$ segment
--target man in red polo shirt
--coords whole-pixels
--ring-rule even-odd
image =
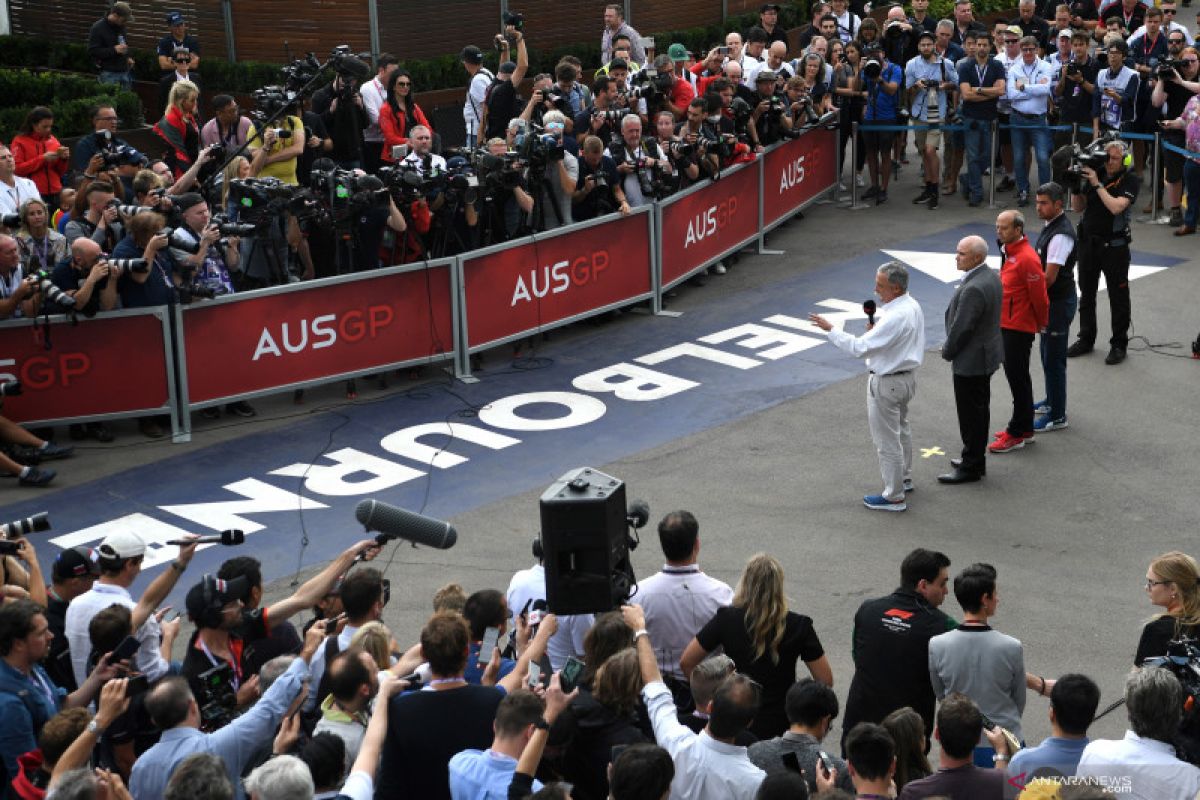
[[[1000,325],[1004,352],[1003,368],[1013,397],[1013,412],[1007,427],[998,433],[987,449],[993,453],[1003,453],[1024,447],[1026,441],[1033,438],[1033,405],[1032,382],[1029,370],[1030,354],[1035,335],[1046,328],[1049,316],[1049,301],[1040,259],[1025,235],[1025,219],[1019,211],[1004,211],[997,217],[996,230],[1004,259],[1000,270],[1003,293]]]

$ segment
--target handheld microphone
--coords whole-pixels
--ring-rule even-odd
[[[650,510],[646,501],[638,499],[632,502],[627,510],[627,522],[635,529],[639,529],[646,525],[649,519]]]
[[[220,535],[216,535],[204,536],[194,540],[170,540],[164,543],[170,545],[184,546],[192,544],[220,544],[226,546],[234,546],[243,544],[245,540],[245,533],[241,530],[231,529],[222,531]]]
[[[368,530],[380,532],[375,541],[382,545],[393,539],[401,538],[411,542],[439,549],[448,549],[456,544],[457,532],[449,523],[414,513],[386,503],[370,499],[359,502],[355,511],[356,520]]]
[[[876,303],[872,298],[863,303],[863,310],[868,318],[869,324],[874,325],[875,321],[875,317],[874,316],[877,309]]]

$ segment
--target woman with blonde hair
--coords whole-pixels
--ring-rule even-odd
[[[232,181],[244,179],[252,176],[250,161],[244,156],[237,156],[228,163],[223,172],[222,181],[221,206],[232,219],[236,220],[238,209],[236,202],[231,203],[229,199],[229,190]]]
[[[1152,560],[1146,574],[1146,590],[1152,604],[1164,608],[1165,612],[1156,616],[1143,626],[1134,661],[1135,666],[1141,666],[1146,659],[1166,655],[1169,641],[1183,637],[1196,637],[1200,632],[1200,568],[1193,557],[1178,551],[1170,551]]]
[[[181,178],[198,158],[200,147],[200,132],[196,116],[199,90],[194,82],[181,80],[173,84],[168,95],[168,105],[162,117],[152,130],[169,145],[165,161],[171,168],[176,179]]]
[[[68,256],[67,238],[50,227],[50,208],[46,202],[37,198],[29,198],[21,204],[19,212],[21,226],[16,238],[22,254],[22,260],[29,264],[28,271],[41,270],[53,272],[58,263]]]
[[[900,792],[907,783],[931,775],[933,771],[926,755],[926,733],[923,719],[913,708],[906,706],[889,713],[884,719],[881,724],[892,736],[895,746],[896,767],[894,775],[896,791]]]
[[[832,687],[833,673],[810,618],[790,611],[784,589],[783,566],[772,556],[760,552],[749,560],[738,583],[731,606],[720,609],[688,645],[681,660],[681,668],[686,675],[710,653],[720,647],[734,660],[738,671],[762,686],[762,703],[749,730],[760,739],[771,738],[782,734],[788,727],[785,705],[786,691],[796,680],[796,661],[803,661],[812,677]]]
[[[353,635],[350,643],[350,647],[359,647],[373,658],[379,671],[386,671],[393,665],[395,642],[389,629],[380,621],[371,621],[360,627]]]

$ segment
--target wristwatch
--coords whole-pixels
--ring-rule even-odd
[[[104,728],[99,725],[97,720],[93,718],[86,727],[86,731],[94,735],[98,738],[104,732]]]
[[[536,729],[549,731],[550,727],[549,723],[543,717],[539,717],[533,724]]]

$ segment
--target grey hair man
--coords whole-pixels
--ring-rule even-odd
[[[872,439],[876,447],[883,483],[883,493],[863,497],[864,505],[871,510],[906,511],[906,493],[912,490],[912,453],[911,432],[908,420],[908,406],[916,392],[916,370],[921,364],[925,347],[924,318],[920,306],[908,293],[908,271],[902,263],[891,260],[877,269],[874,290],[882,302],[877,320],[874,301],[863,305],[868,315],[868,324],[864,335],[855,336],[840,329],[818,314],[810,314],[808,319],[826,332],[829,341],[841,350],[857,358],[865,358],[868,369],[868,418]]]
[[[1184,703],[1184,692],[1178,679],[1168,670],[1156,666],[1132,671],[1126,679],[1125,699],[1130,728],[1122,740],[1095,740],[1085,748],[1079,762],[1077,775],[1082,778],[1103,779],[1111,777],[1112,785],[1128,786],[1131,796],[1163,798],[1195,798],[1200,791],[1200,769],[1177,758],[1172,744],[1178,731]]]
[[[314,784],[308,767],[302,759],[289,755],[282,755],[273,758],[255,769],[244,779],[245,786],[251,800],[312,800],[314,793]]]

